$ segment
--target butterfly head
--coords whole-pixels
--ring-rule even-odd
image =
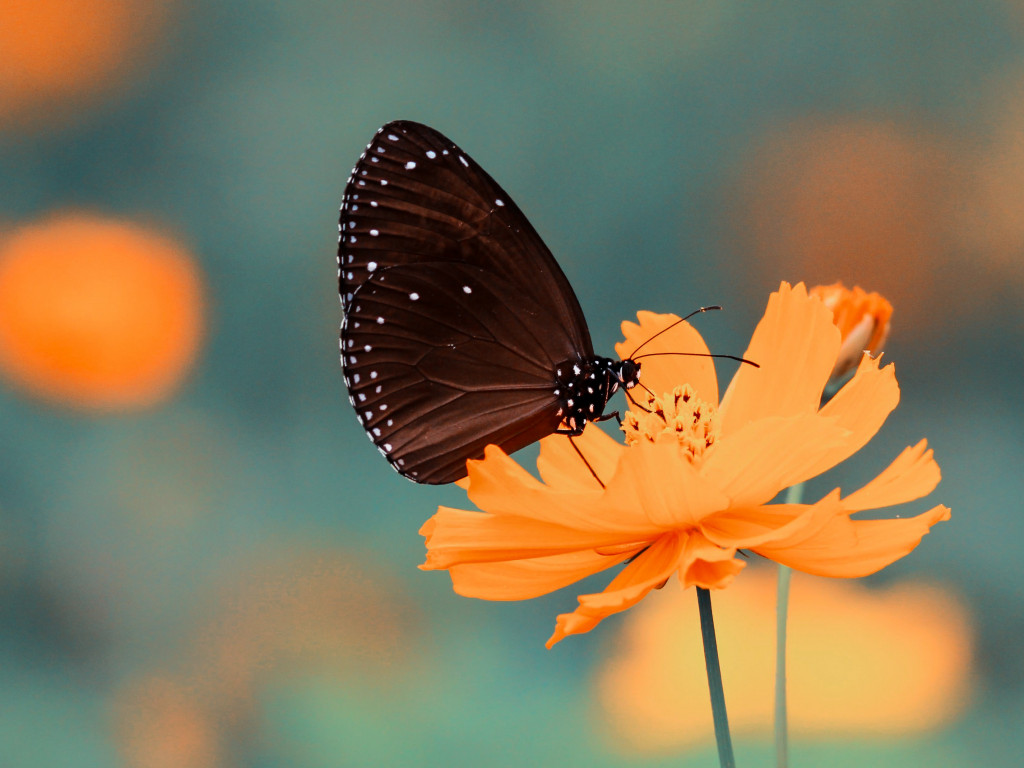
[[[619,384],[623,389],[630,390],[639,384],[641,369],[641,364],[631,359],[626,359],[618,362],[617,368],[614,372]]]

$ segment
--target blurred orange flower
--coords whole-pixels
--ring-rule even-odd
[[[830,738],[923,732],[947,724],[962,711],[969,700],[972,646],[970,620],[962,604],[942,588],[923,584],[901,584],[877,591],[855,583],[816,579],[794,574],[788,626],[790,648],[788,678],[790,724],[793,732]],[[607,727],[600,729],[626,750],[660,754],[713,739],[699,626],[693,619],[693,602],[680,590],[666,590],[630,614],[616,649],[597,675],[597,699]],[[772,726],[775,578],[767,569],[754,568],[715,601],[715,624],[729,706],[729,721],[734,734],[768,734]]]
[[[628,564],[602,593],[580,596],[577,611],[559,616],[549,647],[569,634],[587,632],[607,616],[629,608],[676,573],[685,587],[724,588],[746,564],[736,553],[743,548],[807,573],[850,578],[874,573],[912,550],[935,523],[950,516],[942,504],[910,519],[852,520],[852,513],[908,502],[929,493],[939,481],[940,471],[924,441],[904,450],[884,472],[860,490],[843,497],[838,488],[815,504],[770,504],[779,491],[828,470],[866,445],[898,403],[899,391],[891,365],[882,368],[867,355],[851,380],[820,410],[820,397],[840,351],[840,334],[828,309],[802,286],[784,284],[771,298],[745,355],[761,367],[741,366],[719,404],[717,380],[710,358],[649,354],[661,352],[708,352],[694,328],[684,323],[652,338],[677,320],[675,316],[640,312],[640,324],[625,323],[618,354],[624,358],[649,338],[643,357],[644,386],[654,393],[643,408],[633,405],[625,418],[626,446],[591,426],[577,443],[603,487],[562,435],[541,440],[538,481],[495,446],[489,446],[482,460],[468,462],[467,496],[483,513],[442,507],[422,528],[428,552],[423,569],[448,569],[457,594],[493,600],[523,599],[544,594],[628,560]]]
[[[129,409],[147,406],[164,398],[179,383],[197,355],[204,320],[201,281],[196,264],[184,248],[166,236],[134,224],[80,214],[64,214],[18,229],[0,242],[0,374],[34,394],[77,407],[96,409]]]
[[[123,84],[141,57],[152,55],[166,38],[171,0],[0,0],[0,49],[4,63],[0,70],[0,129],[51,126],[76,116],[89,98]]]
[[[207,615],[192,632],[189,651],[180,658],[177,669],[147,670],[126,682],[117,693],[111,713],[115,739],[125,765],[131,768],[211,768],[239,765],[240,745],[264,732],[254,726],[263,715],[267,692],[287,681],[299,681],[314,676],[340,691],[352,691],[361,704],[383,709],[409,695],[421,682],[416,671],[429,667],[418,657],[426,643],[417,611],[394,574],[377,562],[369,562],[354,550],[311,548],[303,544],[283,549],[279,547],[255,553],[242,569],[211,590]]]
[[[215,768],[228,764],[224,759],[216,720],[205,711],[194,690],[173,680],[154,676],[136,680],[119,692],[114,702],[114,722],[117,740],[126,766],[130,768]]]
[[[876,357],[881,353],[888,338],[893,307],[889,301],[876,292],[868,293],[858,286],[848,290],[841,281],[827,286],[813,286],[808,293],[818,298],[832,311],[834,321],[841,334],[842,342],[839,354],[829,380],[837,381],[856,366],[865,351]]]
[[[737,169],[737,181],[731,192],[735,206],[736,253],[743,254],[747,285],[772,284],[778,274],[798,274],[818,283],[832,278],[837,271],[856,283],[870,282],[900,307],[901,335],[932,334],[945,314],[934,309],[950,288],[945,278],[949,245],[959,235],[950,223],[960,218],[964,204],[955,152],[943,139],[918,125],[838,115],[797,119],[769,130],[754,140]]]

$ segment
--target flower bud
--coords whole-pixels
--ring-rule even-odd
[[[830,383],[837,383],[844,375],[857,366],[864,352],[876,356],[882,352],[889,333],[893,308],[889,301],[876,292],[868,293],[857,286],[849,290],[840,282],[827,286],[816,286],[809,290],[810,295],[818,298],[833,312],[833,321],[841,332],[842,342],[830,379]]]

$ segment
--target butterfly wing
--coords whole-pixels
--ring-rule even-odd
[[[346,383],[359,419],[371,440],[399,472],[420,483],[447,483],[466,475],[465,460],[482,456],[485,445],[495,443],[510,453],[553,432],[562,418],[553,373],[559,365],[575,353],[569,337],[550,331],[557,318],[501,276],[475,265],[453,262],[404,263],[377,270],[353,292],[341,331],[342,357]]]
[[[516,204],[485,171],[449,139],[429,127],[407,120],[383,125],[360,158],[348,182],[339,216],[339,289],[345,311],[356,291],[379,268],[429,262],[452,262],[479,267],[500,278],[547,311],[554,321],[549,331],[565,334],[582,357],[594,354],[588,328],[577,298],[554,258]]]

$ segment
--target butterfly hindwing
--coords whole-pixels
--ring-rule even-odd
[[[344,320],[341,342],[345,378],[360,421],[377,447],[399,472],[418,482],[443,483],[465,476],[465,459],[482,456],[485,445],[495,443],[510,453],[551,433],[562,419],[553,371],[576,353],[565,334],[536,331],[557,326],[554,315],[500,276],[473,264],[443,262],[406,263],[377,270],[355,290]]]

